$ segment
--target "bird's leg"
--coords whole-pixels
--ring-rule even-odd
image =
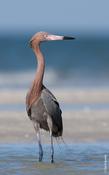
[[[48,115],[47,121],[50,133],[51,143],[51,163],[54,163],[54,151],[53,142],[52,129],[53,126],[51,117],[49,116]]]
[[[39,124],[35,122],[36,123],[33,123],[37,136],[37,139],[39,147],[39,161],[42,161],[43,157],[43,151],[41,143],[40,130]]]
[[[40,132],[40,130],[37,134],[37,138],[39,147],[39,161],[42,161],[43,155],[43,151],[41,143]]]
[[[52,132],[50,130],[51,143],[51,163],[54,163],[54,153],[53,140]]]

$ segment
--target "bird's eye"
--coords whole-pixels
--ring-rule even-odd
[[[44,34],[44,38],[48,37],[47,36],[47,34]]]

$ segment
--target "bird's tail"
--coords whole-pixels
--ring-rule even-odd
[[[62,136],[61,137],[60,136],[61,140],[65,146],[67,149],[68,147],[68,146],[66,142]]]
[[[56,137],[56,140],[59,147],[60,149],[60,142],[59,141],[61,140],[67,150],[68,146],[66,142],[62,136],[60,137]]]

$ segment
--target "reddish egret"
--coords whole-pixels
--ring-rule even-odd
[[[40,133],[40,129],[45,129],[43,130],[49,131],[51,140],[51,160],[52,164],[54,162],[54,158],[53,137],[57,137],[62,136],[63,128],[62,117],[61,115],[62,113],[58,102],[54,95],[43,85],[43,78],[45,65],[45,61],[42,53],[40,49],[40,46],[41,42],[45,41],[56,40],[67,40],[74,39],[74,37],[61,36],[53,35],[49,34],[45,32],[38,32],[31,38],[30,42],[30,46],[33,50],[37,59],[37,64],[38,62],[35,78],[31,87],[31,88],[27,94],[26,101],[26,107],[29,118],[32,120],[37,136],[38,143],[39,147],[39,161],[42,161],[43,155],[43,151],[41,143]]]

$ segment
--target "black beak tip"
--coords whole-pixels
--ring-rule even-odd
[[[76,38],[73,37],[65,36],[64,35],[63,40],[72,40]]]

